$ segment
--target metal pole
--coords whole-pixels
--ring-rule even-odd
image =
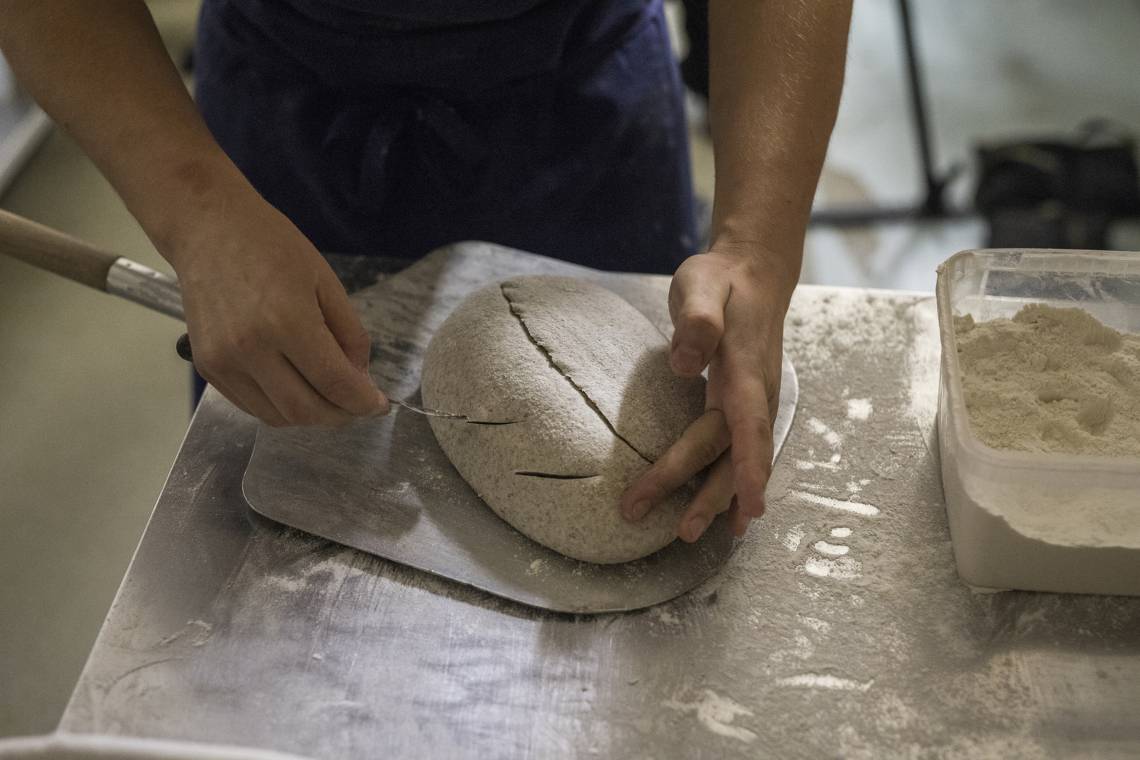
[[[943,193],[944,183],[935,176],[927,115],[927,108],[925,94],[915,41],[909,0],[897,0],[901,18],[911,112],[919,146],[921,166],[925,183],[925,196],[918,209],[919,216],[936,216],[943,212]]]

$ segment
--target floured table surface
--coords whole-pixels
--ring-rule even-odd
[[[271,523],[245,507],[239,487],[256,426],[211,391],[197,414],[139,548],[62,720],[66,730],[205,740],[268,747],[323,758],[639,758],[975,756],[1044,757],[1134,757],[1140,750],[1140,599],[1027,593],[973,594],[955,574],[933,442],[938,346],[932,297],[803,286],[794,298],[785,344],[801,378],[800,409],[771,485],[769,510],[714,579],[672,602],[637,613],[577,616],[541,612]]]
[[[260,428],[243,483],[244,496],[256,512],[282,523],[519,602],[560,612],[608,612],[644,608],[676,597],[711,577],[731,555],[734,542],[725,519],[718,519],[695,545],[677,541],[644,559],[618,565],[598,565],[571,560],[526,538],[489,510],[446,459],[424,416],[397,407],[390,416],[360,421],[340,430]],[[560,274],[588,279],[622,295],[664,333],[672,334],[667,305],[668,277],[603,272],[498,246],[472,245],[442,249],[389,278],[352,295],[373,340],[372,371],[380,387],[395,398],[418,403],[423,353],[439,326],[459,303],[482,286],[525,274]],[[787,360],[774,435],[777,451],[787,436],[794,413],[798,383]]]

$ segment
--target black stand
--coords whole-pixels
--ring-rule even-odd
[[[911,117],[918,142],[925,193],[916,203],[897,207],[881,206],[825,209],[812,213],[811,224],[841,227],[849,227],[923,219],[948,218],[962,214],[947,208],[944,197],[946,187],[957,175],[956,168],[941,176],[936,174],[932,153],[926,101],[908,0],[897,0],[903,35],[907,80]]]

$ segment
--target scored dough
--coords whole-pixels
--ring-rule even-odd
[[[626,562],[654,552],[673,541],[679,517],[692,494],[690,486],[680,490],[639,523],[629,524],[619,515],[619,498],[624,489],[670,446],[704,409],[704,379],[678,379],[668,366],[669,343],[647,318],[618,296],[597,285],[567,277],[535,276],[516,278],[476,291],[449,316],[430,342],[423,365],[422,394],[425,406],[466,415],[470,420],[514,422],[491,426],[435,417],[429,420],[438,442],[461,475],[498,515],[531,539],[575,559],[598,563]]]

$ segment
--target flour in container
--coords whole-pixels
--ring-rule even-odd
[[[954,324],[966,404],[973,431],[985,443],[993,448],[1022,451],[1132,457],[1140,457],[1140,335],[1121,333],[1105,325],[1081,309],[1032,304],[1022,308],[1013,318],[976,322],[970,316],[956,317]]]

